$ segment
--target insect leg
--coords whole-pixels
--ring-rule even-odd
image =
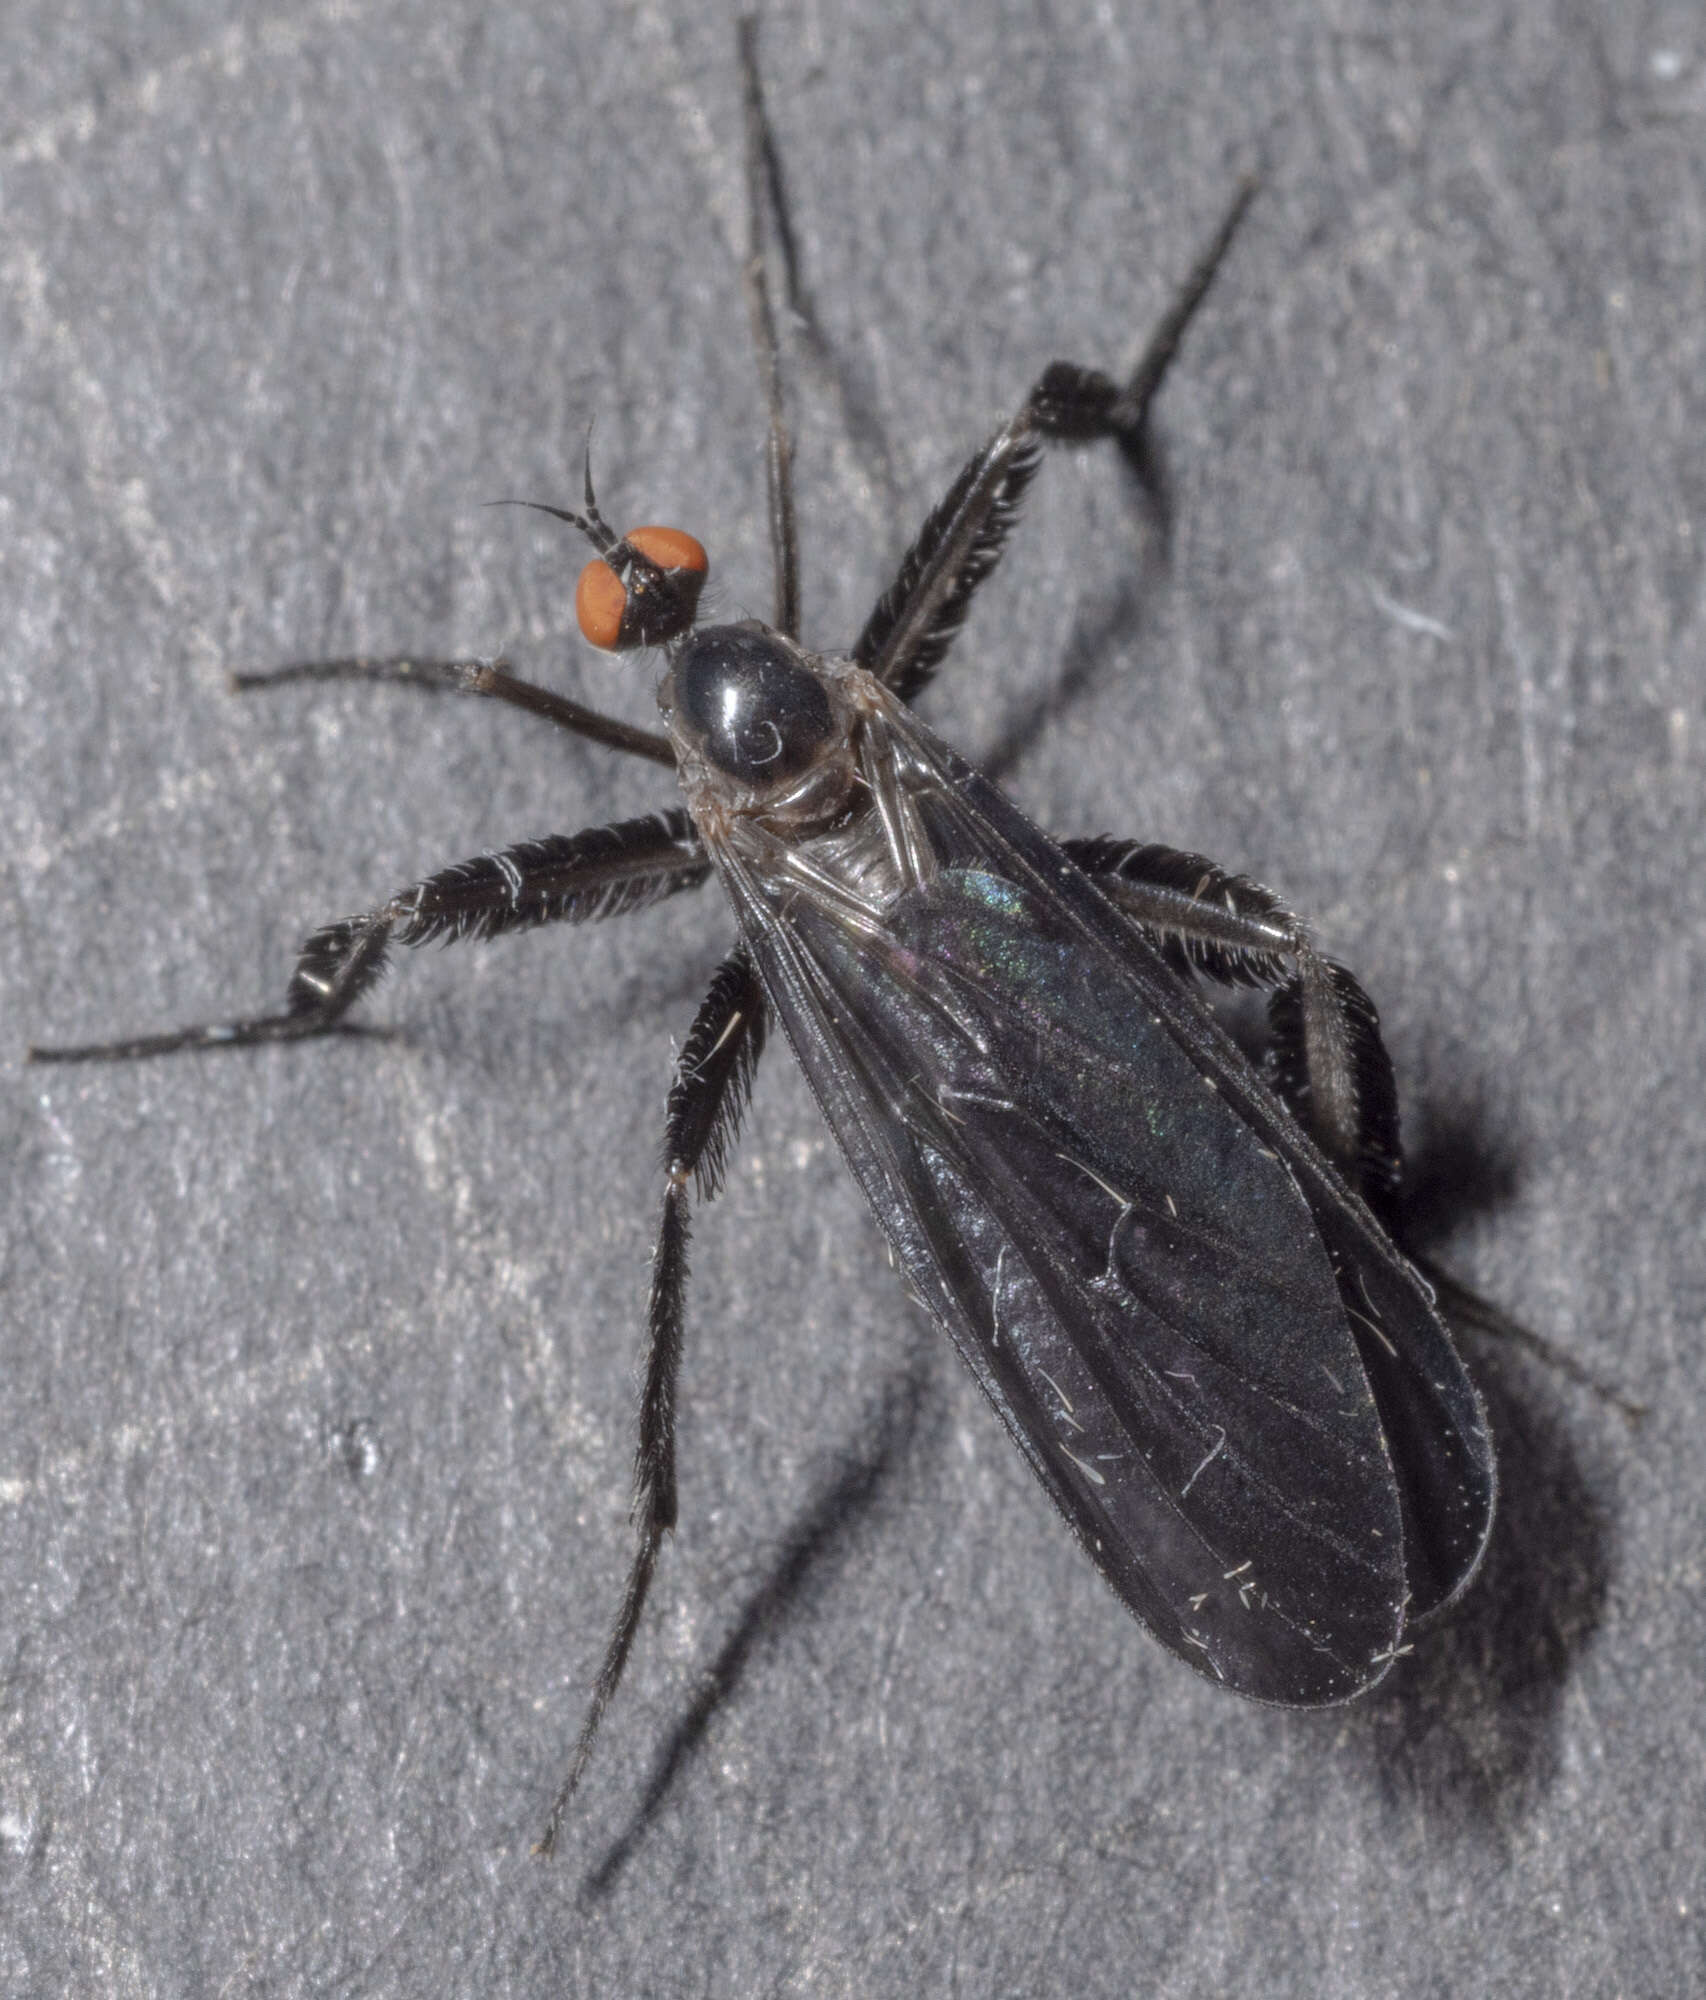
[[[193,1050],[301,1039],[338,1031],[348,1010],[382,977],[390,945],[486,938],[555,921],[585,921],[618,914],[702,883],[711,866],[684,810],[676,809],[579,833],[533,841],[454,865],[406,889],[372,912],[323,926],[304,943],[281,1013],[187,1027],[162,1034],[91,1045],[30,1048],[28,1058],[38,1062],[125,1060]]]
[[[626,1587],[570,1765],[535,1851],[549,1857],[591,1753],[603,1716],[620,1683],[644,1608],[662,1541],[676,1523],[675,1398],[683,1341],[691,1181],[704,1201],[718,1190],[728,1148],[736,1135],[765,1037],[765,1007],[759,978],[743,946],[719,967],[682,1050],[668,1101],[665,1145],[666,1183],[649,1300],[647,1357],[641,1401],[632,1514],[639,1539]]]
[[[1255,987],[1270,991],[1267,1077],[1309,1133],[1384,1220],[1394,1220],[1402,1172],[1395,1077],[1372,1001],[1350,971],[1318,953],[1302,924],[1272,892],[1197,855],[1158,846],[1100,838],[1064,842],[1065,850],[1116,905],[1140,924],[1176,971],[1231,987]]]
[[[1254,179],[1242,179],[1222,219],[1144,347],[1123,386],[1096,370],[1065,362],[1052,363],[1031,393],[1029,407],[1038,429],[1055,442],[1088,443],[1111,438],[1129,448],[1137,444],[1154,397],[1235,236],[1258,187]]]
[[[463,660],[424,660],[408,655],[293,662],[269,671],[235,673],[230,677],[234,691],[249,692],[296,682],[365,681],[399,684],[430,692],[460,692],[492,698],[539,716],[572,733],[673,768],[676,761],[667,737],[606,715],[509,673],[503,661]]]
[[[905,701],[912,702],[932,677],[962,627],[976,590],[999,562],[1045,443],[1080,445],[1109,439],[1135,460],[1152,400],[1235,235],[1256,187],[1246,180],[1124,383],[1073,362],[1055,362],[1045,370],[1014,417],[968,460],[907,551],[894,582],[876,605],[853,648],[853,657]]]
[[[780,167],[765,112],[757,61],[757,20],[749,14],[738,22],[738,46],[743,92],[748,239],[742,277],[760,379],[768,410],[766,470],[774,582],[774,627],[790,638],[799,637],[800,621],[798,543],[791,466],[792,450],[784,403],[778,342],[765,253],[765,213],[775,216],[790,300],[797,289],[797,259],[780,192]]]

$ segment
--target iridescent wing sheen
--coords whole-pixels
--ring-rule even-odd
[[[932,859],[923,881],[863,910],[749,847],[709,840],[777,1015],[914,1291],[947,1330],[1046,1489],[1126,1604],[1161,1641],[1199,1671],[1250,1696],[1304,1706],[1348,1699],[1382,1677],[1411,1619],[1451,1598],[1475,1568],[1491,1517],[1493,1462],[1481,1406],[1417,1276],[1205,1011],[1072,863],[993,788],[894,703],[886,718],[901,798]]]

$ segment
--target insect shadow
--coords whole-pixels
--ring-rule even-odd
[[[1556,1382],[1562,1377],[1635,1425],[1645,1413],[1618,1385],[1606,1383],[1443,1271],[1437,1256],[1463,1229],[1512,1203],[1522,1174],[1509,1122],[1487,1110],[1496,1093],[1490,1088],[1472,1098],[1419,1106],[1422,1140],[1408,1154],[1402,1238],[1426,1271],[1440,1279],[1442,1300],[1477,1360],[1477,1376],[1500,1447],[1501,1502],[1478,1583],[1409,1674],[1386,1682],[1381,1697],[1341,1718],[1299,1718],[1361,1748],[1372,1781],[1397,1809],[1408,1810],[1418,1794],[1427,1801],[1430,1825],[1472,1843],[1496,1837],[1556,1780],[1563,1695],[1575,1661],[1591,1642],[1602,1620],[1616,1546],[1612,1501],[1557,1412]]]
[[[574,528],[593,549],[576,585],[576,624],[594,647],[660,652],[662,732],[638,728],[513,675],[505,661],[347,657],[237,677],[242,687],[358,681],[478,694],[676,774],[684,805],[464,860],[307,939],[280,1011],[106,1043],[32,1051],[37,1060],[106,1061],[303,1040],[339,1031],[400,944],[448,943],[618,915],[720,879],[740,928],[684,1041],[665,1114],[665,1183],[652,1273],[635,1479],[636,1548],[572,1759],[538,1846],[551,1852],[636,1639],[663,1545],[677,1521],[676,1398],[684,1340],[691,1203],[718,1191],[770,1026],[779,1024],[913,1294],[948,1335],[1085,1553],[1129,1610],[1176,1658],[1213,1683],[1276,1706],[1330,1707],[1373,1689],[1474,1577],[1491,1529],[1496,1478],[1486,1413],[1422,1278],[1394,1239],[1401,1185],[1396,1083],[1371,999],[1273,893],[1196,855],[1125,837],[1049,839],[913,713],[1004,551],[1047,451],[1096,444],[1141,473],[1152,402],[1255,192],[1245,183],[1128,375],[1057,360],[948,485],[847,653],[815,653],[802,644],[798,541],[772,264],[792,305],[797,273],[749,20],[741,26],[750,238],[742,275],[768,417],[766,467],[774,594],[770,622],[699,623],[708,554],[685,530],[648,524],[616,534],[597,507],[588,452],[581,510],[519,501]],[[1198,986],[1267,996],[1259,1067],[1217,1023]]]
[[[725,1640],[701,1676],[698,1690],[661,1749],[626,1825],[585,1878],[581,1890],[590,1900],[606,1895],[643,1840],[685,1766],[697,1752],[719,1708],[733,1696],[753,1656],[807,1609],[834,1569],[853,1552],[892,1475],[913,1452],[921,1433],[946,1417],[944,1410],[929,1411],[931,1367],[922,1357],[893,1374],[866,1421],[844,1449],[839,1470],[795,1522],[758,1585],[741,1606]]]

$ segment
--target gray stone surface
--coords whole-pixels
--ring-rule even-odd
[[[911,1309],[786,1057],[768,1063],[726,1197],[700,1220],[682,1438],[684,1524],[561,1861],[528,1858],[621,1583],[635,1365],[670,1056],[730,928],[715,891],[615,925],[411,960],[369,1010],[396,1038],[91,1071],[26,1070],[30,1038],[93,1038],[267,1003],[307,928],[463,854],[661,803],[668,780],[494,711],[376,691],[231,699],[227,667],[392,645],[487,652],[644,720],[647,679],[568,640],[573,538],[484,499],[573,496],[588,421],[612,514],[683,521],[712,544],[724,611],[767,605],[757,398],[738,287],[739,121],[730,19],[716,8],[11,0],[0,48],[0,1085],[0,1994],[1664,1995],[1702,1986],[1702,1253],[1702,721],[1706,647],[1706,35],[1697,6],[1144,0],[1132,7],[779,5],[764,23],[765,66],[811,285],[841,376],[798,384],[808,635],[843,644],[958,459],[1055,355],[1115,362],[1135,346],[1246,168],[1265,192],[1157,411],[1172,523],[1163,546],[1102,459],[1055,462],[928,713],[1050,825],[1190,844],[1282,887],[1375,991],[1402,1073],[1424,1235],[1443,1261],[1652,1412],[1642,1431],[1524,1352],[1466,1344],[1499,1426],[1507,1502],[1482,1586],[1378,1696],[1345,1713],[1287,1716],[1217,1696],[1144,1640],[1077,1554],[941,1339]],[[639,1823],[649,1777],[714,1677],[702,1733]],[[624,1840],[601,1898],[582,1880]]]

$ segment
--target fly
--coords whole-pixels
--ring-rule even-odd
[[[764,242],[771,214],[794,288],[777,171],[749,21],[740,30],[748,177],[747,298],[769,418],[767,472],[775,602],[771,622],[697,623],[707,550],[678,528],[611,529],[597,506],[588,457],[581,510],[544,507],[592,544],[575,593],[578,629],[597,648],[662,653],[661,732],[638,729],[513,676],[504,662],[351,659],[295,664],[238,684],[359,679],[464,690],[676,770],[684,805],[460,862],[307,939],[281,1012],[106,1044],[32,1050],[36,1061],[120,1059],[311,1038],[333,1031],[382,974],[391,949],[619,915],[720,878],[740,928],[692,1023],[667,1101],[665,1186],[651,1286],[636,1469],[637,1551],[574,1753],[539,1846],[550,1852],[639,1628],[662,1542],[677,1520],[674,1403],[683,1342],[690,1200],[716,1194],[770,1024],[780,1025],[912,1291],[949,1335],[1031,1468],[1109,1585],[1163,1646],[1204,1676],[1257,1700],[1308,1707],[1346,1701],[1378,1683],[1419,1623],[1454,1600],[1476,1570],[1491,1524],[1496,1473],[1483,1407],[1422,1281],[1388,1232],[1400,1175],[1395,1083],[1372,1003],[1272,893],[1199,857],[1128,839],[1049,839],[913,713],[1005,547],[1047,447],[1108,442],[1135,458],[1153,397],[1249,203],[1245,185],[1128,379],[1058,361],[950,483],[848,652],[815,652],[802,644],[791,456]],[[1195,990],[1202,982],[1269,993],[1269,1048],[1260,1072],[1225,1034]]]

